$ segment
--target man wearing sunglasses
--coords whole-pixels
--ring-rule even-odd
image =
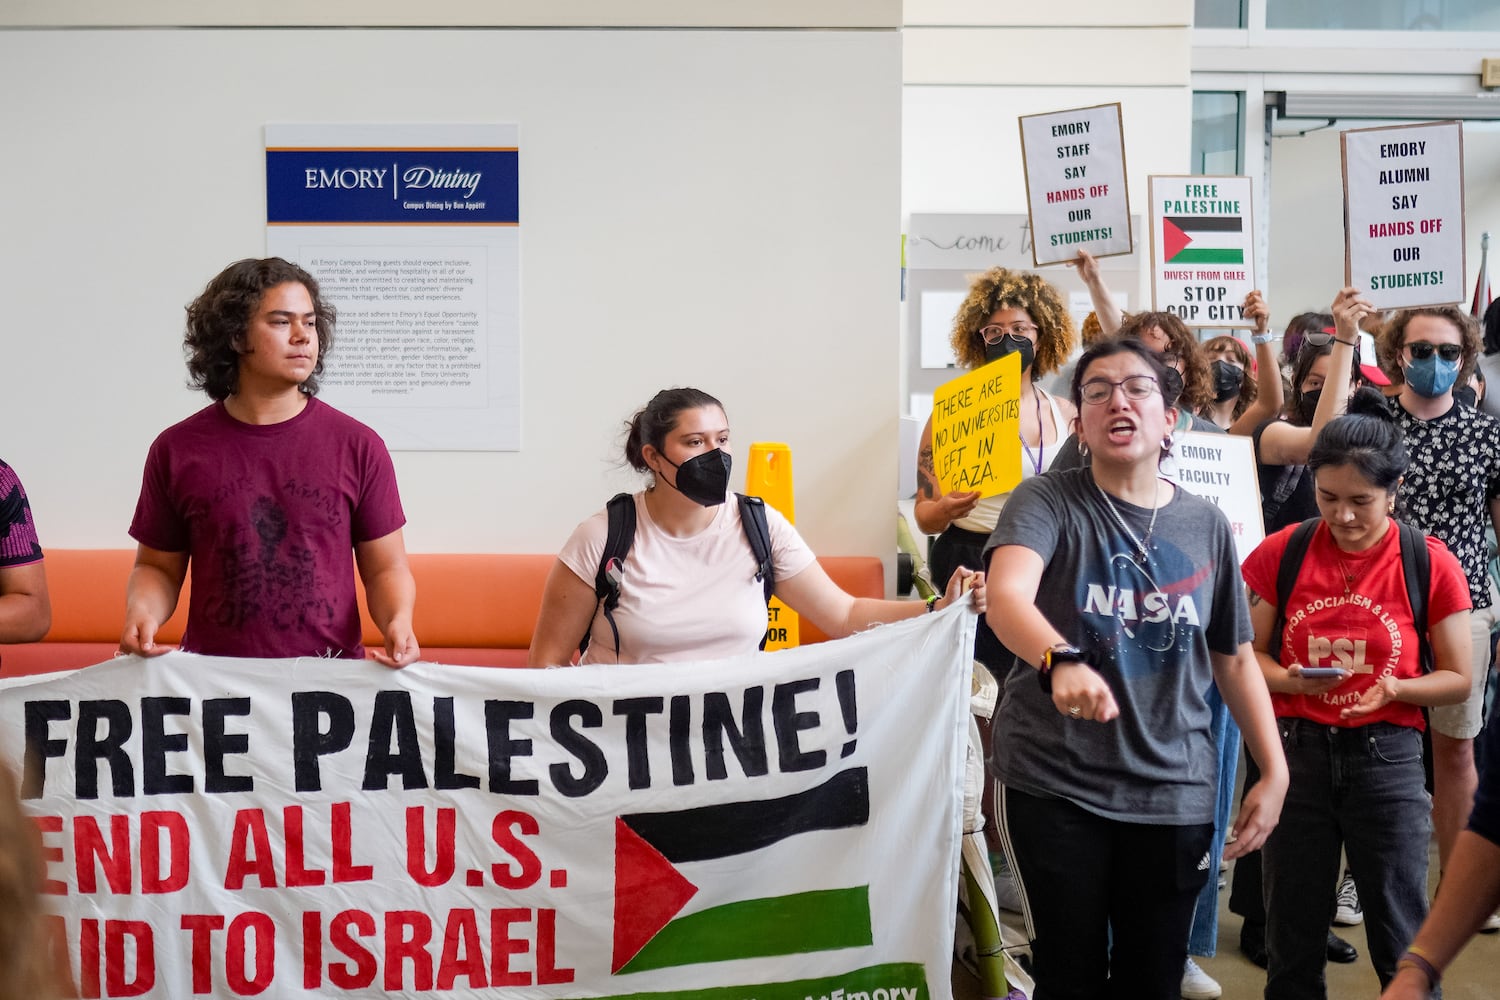
[[[1401,387],[1394,404],[1412,460],[1395,500],[1395,516],[1444,541],[1465,569],[1473,603],[1473,690],[1465,703],[1431,709],[1434,786],[1433,818],[1441,862],[1444,866],[1471,809],[1477,782],[1472,742],[1481,730],[1483,693],[1490,666],[1490,630],[1495,625],[1497,596],[1487,574],[1486,516],[1500,529],[1500,421],[1454,401],[1454,390],[1462,373],[1472,370],[1481,345],[1476,321],[1455,306],[1399,310],[1384,328],[1379,339],[1382,369]]]

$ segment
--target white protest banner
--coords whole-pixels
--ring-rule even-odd
[[[1254,269],[1254,235],[1251,178],[1240,176],[1150,176],[1149,183],[1153,308],[1180,316],[1190,327],[1254,327],[1254,320],[1245,318],[1242,306],[1247,295],[1257,287]]]
[[[1161,465],[1164,477],[1192,493],[1211,501],[1223,511],[1232,528],[1239,562],[1243,562],[1265,537],[1253,441],[1251,437],[1200,431],[1175,433],[1170,457]]]
[[[1098,257],[1131,253],[1132,243],[1120,104],[1111,104],[1019,117],[1026,181],[1035,265],[1073,260],[1081,248]]]
[[[175,652],[154,660],[123,658],[57,679],[0,690],[0,756],[25,768],[24,803],[40,830],[55,931],[64,938],[74,984],[83,996],[408,996],[418,992],[457,997],[735,996],[782,1000],[828,995],[885,1000],[948,998],[961,821],[961,784],[975,614],[957,607],[830,643],[706,663],[512,670],[418,664],[396,672],[365,661],[219,659]]]
[[[1458,303],[1466,299],[1462,127],[1459,121],[1435,123],[1353,130],[1341,133],[1345,195],[1346,245],[1346,284],[1359,288],[1377,309]]]

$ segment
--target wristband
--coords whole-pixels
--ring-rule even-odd
[[[1345,341],[1334,336],[1334,342],[1351,347],[1357,347],[1357,341]]]
[[[939,599],[939,595],[934,594],[926,600],[926,612],[931,613],[935,611],[935,604]]]
[[[1251,338],[1253,344],[1259,345],[1269,343],[1276,338],[1276,334],[1268,332],[1264,334],[1253,334]]]
[[[1051,672],[1056,664],[1070,662],[1087,662],[1085,655],[1079,648],[1067,643],[1059,643],[1050,647],[1043,653],[1037,672],[1038,682],[1043,692],[1050,695],[1051,691]]]
[[[1427,978],[1429,991],[1437,988],[1441,979],[1441,974],[1430,961],[1414,949],[1410,948],[1401,956],[1396,965],[1397,970],[1408,967],[1416,969]]]

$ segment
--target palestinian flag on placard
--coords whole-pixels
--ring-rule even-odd
[[[1244,264],[1243,218],[1238,216],[1166,216],[1162,220],[1162,262],[1166,264]]]
[[[816,889],[762,898],[739,898],[765,880],[757,877],[757,866],[775,863],[773,846],[795,836],[865,826],[869,819],[868,773],[864,767],[842,771],[818,787],[779,798],[726,803],[669,812],[617,816],[615,828],[615,886],[612,973],[618,974],[707,962],[795,954],[872,945],[868,885]],[[708,900],[727,900],[678,916],[701,891]]]

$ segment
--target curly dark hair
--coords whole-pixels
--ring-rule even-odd
[[[1401,361],[1401,355],[1405,345],[1406,328],[1411,319],[1421,316],[1431,317],[1446,321],[1454,326],[1460,334],[1462,378],[1466,378],[1483,348],[1478,321],[1459,307],[1449,305],[1402,309],[1392,316],[1376,338],[1379,368],[1391,379],[1393,385],[1402,385],[1405,381]]]
[[[1159,328],[1171,343],[1166,353],[1176,354],[1182,361],[1184,387],[1177,402],[1178,407],[1197,413],[1212,396],[1212,381],[1208,364],[1197,340],[1178,316],[1168,312],[1141,312],[1127,316],[1116,335],[1121,338],[1142,339],[1142,335],[1154,327]]]
[[[990,316],[1000,308],[1016,308],[1026,311],[1038,328],[1032,375],[1033,379],[1056,372],[1071,354],[1076,340],[1074,325],[1063,298],[1055,287],[1037,274],[996,267],[972,278],[968,293],[956,313],[950,341],[960,364],[967,368],[978,368],[986,363],[985,345],[979,330],[987,324]]]
[[[232,263],[212,279],[201,294],[186,307],[187,321],[184,342],[190,386],[204,390],[213,400],[221,401],[238,392],[240,361],[249,324],[266,291],[285,283],[303,284],[313,302],[318,336],[318,354],[313,371],[299,388],[306,396],[316,395],[326,356],[333,345],[336,309],[321,298],[318,283],[306,270],[279,257],[261,259],[249,258]]]

